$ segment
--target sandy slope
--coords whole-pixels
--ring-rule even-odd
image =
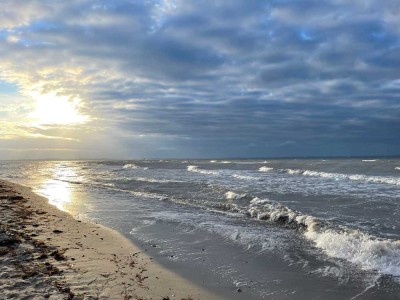
[[[75,220],[68,214],[48,204],[48,200],[33,193],[29,188],[0,180],[0,299],[148,299],[218,299],[216,296],[190,283],[184,279],[160,266],[128,240],[116,232],[96,224],[85,223]]]

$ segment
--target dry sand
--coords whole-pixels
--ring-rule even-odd
[[[70,215],[48,204],[48,200],[35,194],[28,188],[12,183],[0,180],[0,299],[194,299],[219,299],[216,296],[155,263],[150,257],[120,234],[97,224],[86,223],[76,220]]]

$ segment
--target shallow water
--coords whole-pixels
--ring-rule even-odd
[[[79,218],[94,220],[118,230],[143,247],[161,263],[194,281],[211,289],[229,299],[321,299],[398,299],[400,292],[400,159],[373,159],[242,160],[222,161],[216,160],[124,161],[0,161],[0,177],[34,187],[35,191],[49,198],[51,203]]]

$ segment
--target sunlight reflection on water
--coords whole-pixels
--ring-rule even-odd
[[[37,192],[42,195],[49,199],[49,203],[57,207],[58,209],[72,213],[77,202],[75,183],[79,183],[77,181],[78,177],[81,183],[84,178],[80,178],[73,169],[64,164],[58,164],[47,170],[51,174],[50,178],[45,180],[36,191]]]
[[[57,180],[50,179],[45,182],[37,191],[44,196],[49,199],[49,203],[55,206],[60,210],[67,211],[66,207],[71,205],[72,200],[72,193],[70,183]]]

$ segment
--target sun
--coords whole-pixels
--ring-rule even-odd
[[[31,118],[36,125],[72,125],[85,123],[89,121],[89,116],[81,113],[80,110],[82,103],[79,98],[70,99],[69,97],[57,95],[56,93],[42,94],[35,92],[31,92],[30,95],[35,101],[34,111],[29,114],[29,118]]]

